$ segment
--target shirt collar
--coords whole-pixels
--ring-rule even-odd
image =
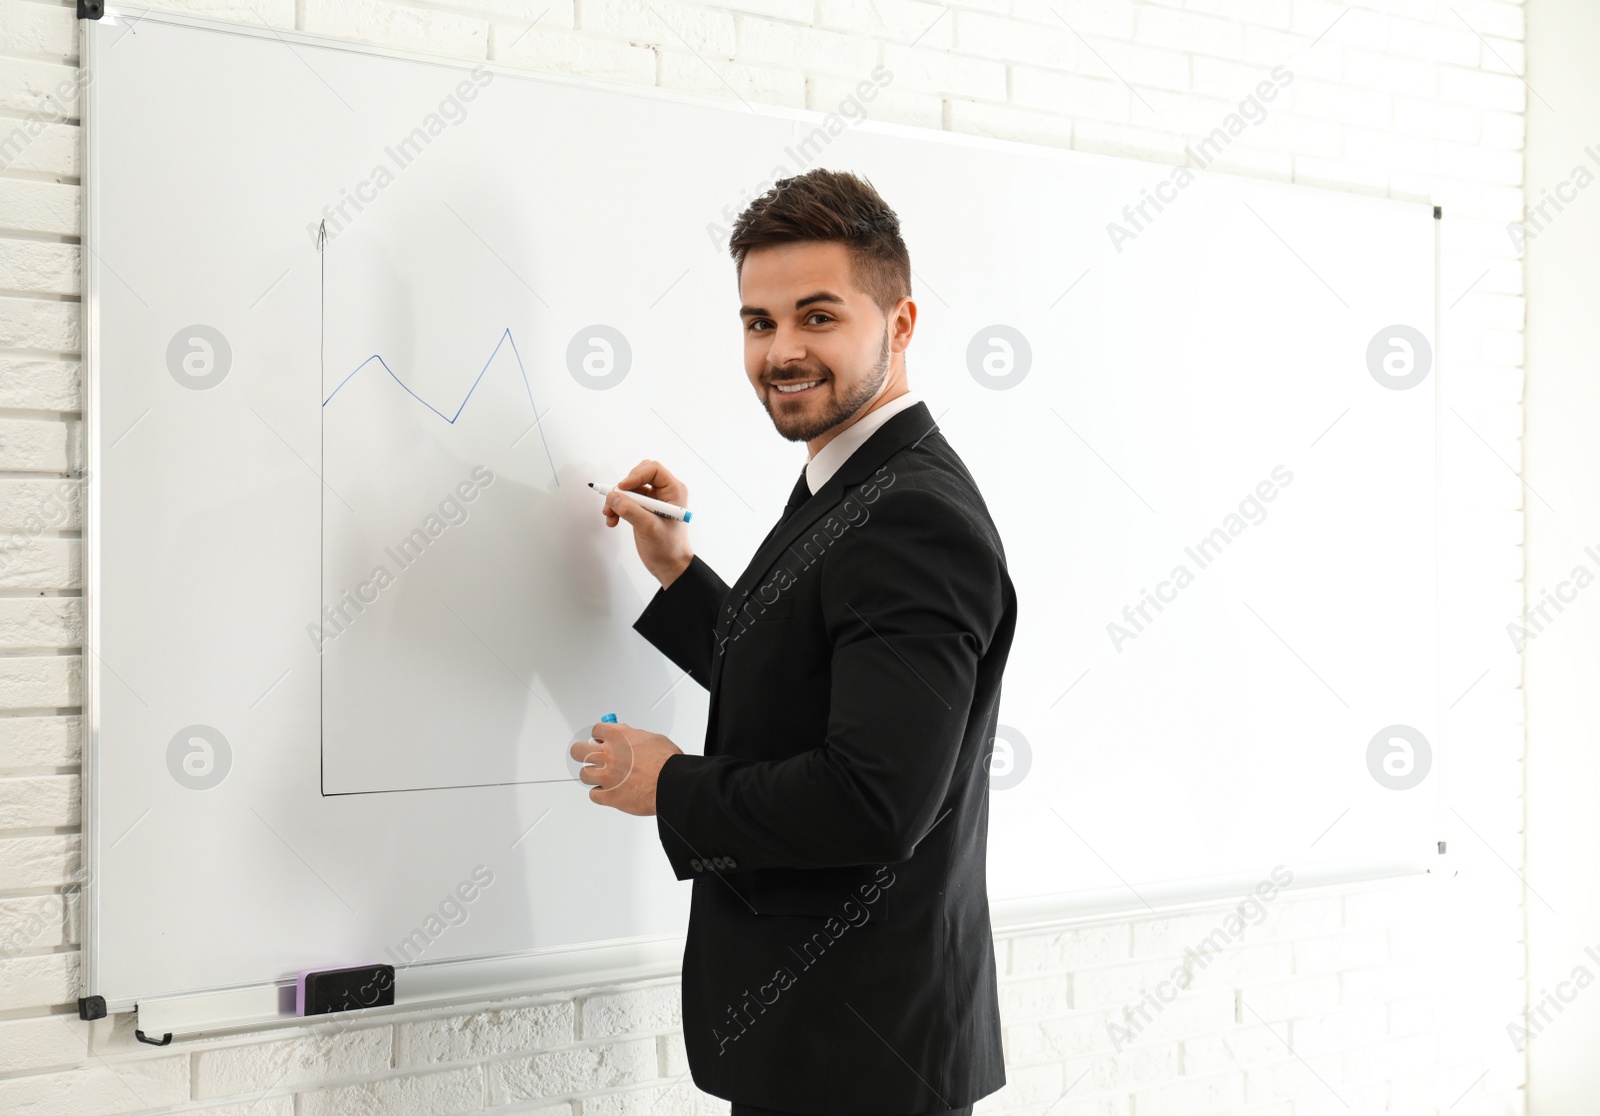
[[[813,495],[820,490],[827,481],[870,436],[894,415],[918,402],[918,398],[910,390],[857,420],[833,438],[809,460],[805,467],[807,487]]]

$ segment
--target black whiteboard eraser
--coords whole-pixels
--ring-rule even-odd
[[[296,1014],[302,1017],[379,1006],[394,1005],[394,966],[385,964],[326,970],[306,970],[298,975],[296,989]]]

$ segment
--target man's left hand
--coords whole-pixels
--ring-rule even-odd
[[[653,816],[656,812],[656,789],[659,772],[668,758],[683,752],[667,737],[620,723],[600,722],[592,726],[592,740],[575,742],[570,749],[571,757],[586,764],[580,771],[579,780],[594,786],[589,793],[591,801],[639,816]]]

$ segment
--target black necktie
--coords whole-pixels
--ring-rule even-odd
[[[760,545],[765,546],[794,512],[809,499],[811,494],[807,481],[806,473],[803,469],[800,476],[791,493],[787,504],[780,519],[774,524]]]
[[[787,504],[780,520],[780,524],[796,511],[803,504],[810,498],[811,492],[807,480],[806,471],[803,469],[797,482],[791,493]]]

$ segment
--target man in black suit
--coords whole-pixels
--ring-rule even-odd
[[[731,589],[691,548],[686,524],[655,516],[620,491],[605,501],[606,525],[629,522],[641,560],[662,585],[633,627],[711,693],[704,755],[686,754],[666,738],[629,725],[595,724],[595,741],[572,746],[593,801],[657,819],[659,838],[677,878],[694,880],[682,979],[684,1037],[693,1080],[704,1091],[733,1100],[732,1116],[961,1113],[1005,1083],[985,874],[988,768],[1017,606],[1000,539],[972,476],[907,386],[904,356],[915,326],[909,262],[896,217],[871,186],[853,175],[817,170],[779,182],[739,217],[729,247],[738,265],[747,375],[780,434],[807,443],[810,457],[781,518]],[[686,505],[687,488],[658,462],[643,461],[617,487]]]

